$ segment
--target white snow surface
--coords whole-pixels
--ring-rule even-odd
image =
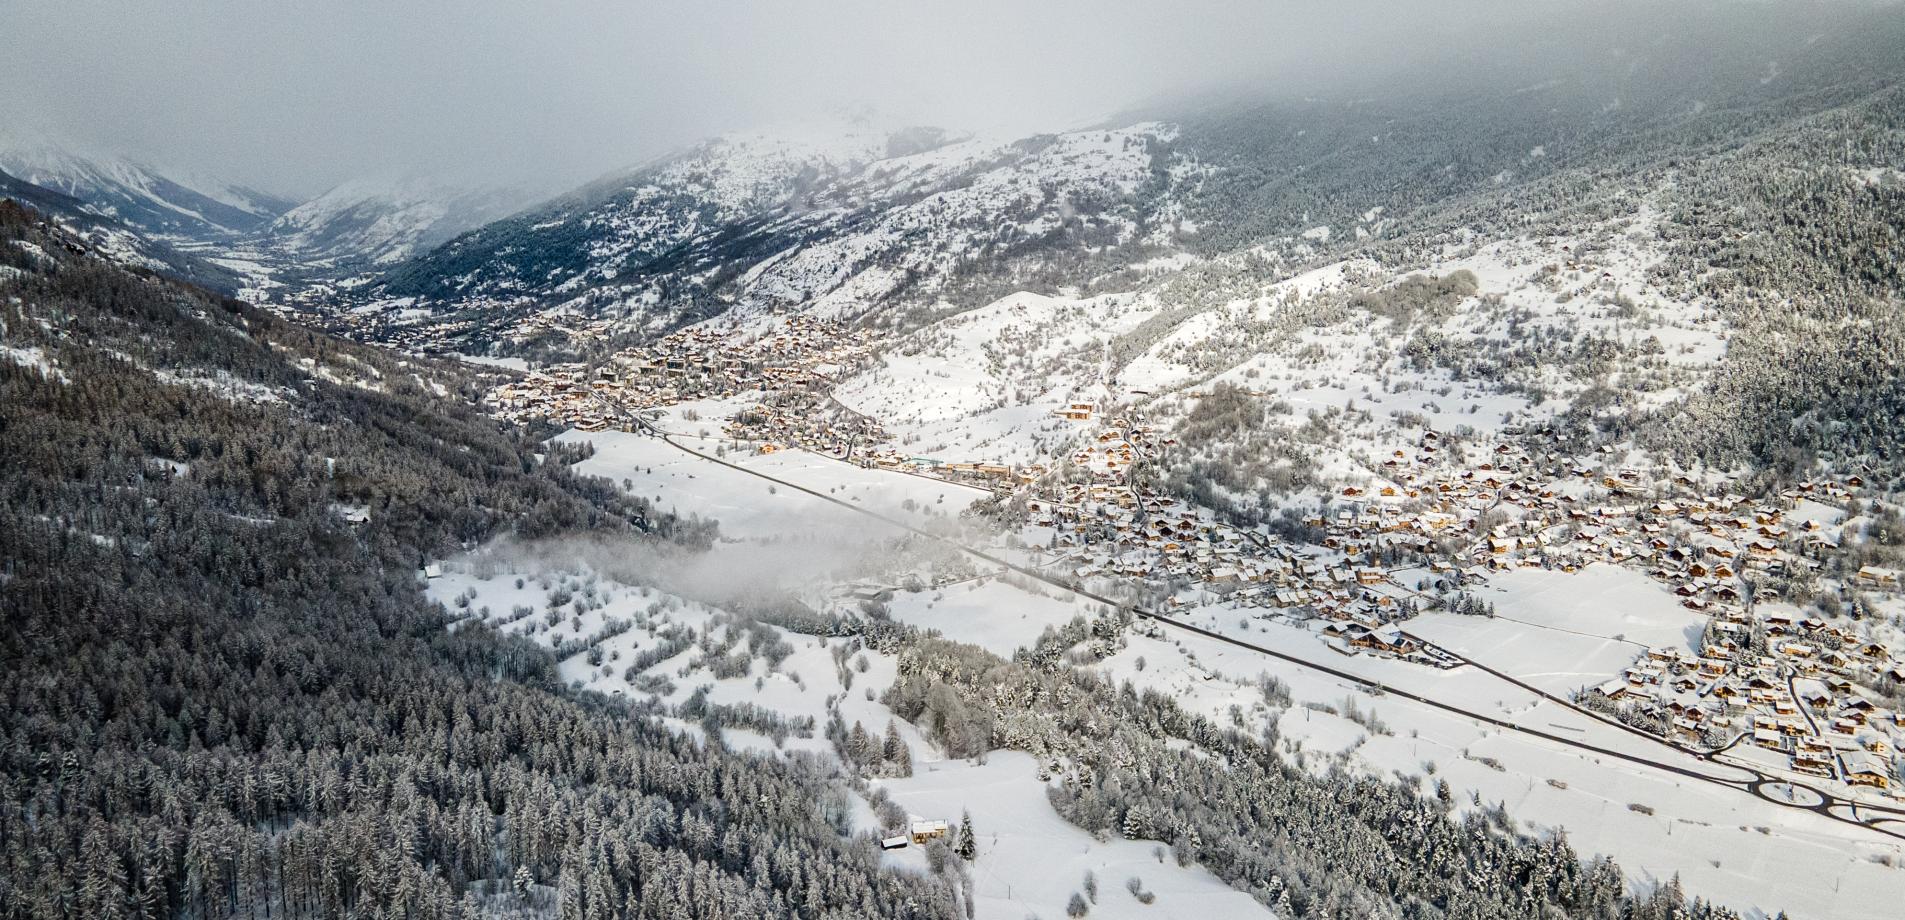
[[[1161,862],[1153,852],[1161,845],[1155,841],[1114,839],[1103,843],[1058,816],[1047,801],[1032,758],[1019,751],[994,751],[982,766],[959,760],[920,764],[911,778],[877,781],[897,803],[921,817],[956,819],[969,810],[980,852],[972,866],[978,917],[1014,920],[1028,916],[1059,917],[1073,892],[1082,892],[1085,872],[1095,873],[1099,895],[1088,916],[1105,920],[1199,920],[1275,917],[1269,909],[1197,866],[1180,869],[1167,853]],[[910,848],[886,854],[889,864],[925,868],[922,850]],[[1125,887],[1132,876],[1157,897],[1151,905],[1141,904]]]
[[[1502,802],[1524,831],[1539,835],[1565,831],[1578,852],[1616,857],[1640,891],[1677,874],[1689,892],[1761,917],[1783,909],[1795,918],[1886,918],[1905,889],[1905,872],[1879,860],[1905,861],[1905,849],[1875,835],[1729,790],[1490,726],[1197,636],[1166,630],[1159,639],[1133,634],[1126,649],[1095,666],[1109,678],[1167,692],[1192,709],[1226,721],[1237,706],[1249,731],[1275,724],[1285,754],[1319,774],[1332,768],[1450,783],[1459,809]],[[923,817],[953,819],[970,809],[983,847],[975,872],[983,917],[1057,916],[1087,868],[1097,873],[1102,894],[1094,916],[1139,909],[1122,886],[1135,873],[1159,898],[1149,909],[1244,917],[1259,909],[1199,871],[1155,863],[1144,843],[1095,844],[1051,813],[1026,758],[996,751],[984,767],[942,760],[910,725],[902,727],[917,764],[913,779],[880,781],[903,806]],[[1553,693],[1568,690],[1629,662],[1638,645],[1684,645],[1693,618],[1650,581],[1624,569],[1592,566],[1575,575],[1527,570],[1499,574],[1477,591],[1497,605],[1497,619],[1423,616],[1408,625]],[[895,538],[889,528],[808,495],[768,492],[762,480],[688,456],[651,437],[605,432],[586,436],[598,449],[582,470],[630,481],[636,494],[662,497],[662,507],[720,519],[724,540],[712,554],[712,569],[736,573],[780,563],[774,545],[832,543],[859,555]],[[1438,671],[1392,660],[1338,655],[1302,629],[1222,606],[1193,607],[1177,615],[1198,625],[1538,730],[1699,770],[1725,771],[1530,694],[1472,668]],[[1005,654],[1084,606],[984,577],[915,592],[897,591],[888,603],[893,616]],[[949,507],[963,499],[944,483],[788,452],[727,458],[806,484],[860,506],[936,528],[948,522],[932,503],[944,492]],[[746,678],[718,681],[679,658],[649,669],[675,681],[672,703],[710,682],[716,702],[754,702],[793,715],[817,715],[827,694],[843,692],[825,649],[809,637],[789,636],[797,651],[773,674],[759,660]],[[891,679],[891,663],[874,655],[845,698],[847,718],[881,730],[891,715],[861,693]],[[453,571],[431,585],[446,600],[473,586],[493,617],[517,601],[507,575],[480,582]],[[634,693],[614,661],[606,676],[576,655],[562,664],[564,677],[609,693]],[[654,602],[620,587],[604,609],[583,616],[581,635],[599,627],[597,617]],[[1296,704],[1269,708],[1255,683],[1261,674],[1284,680]],[[838,579],[828,563],[793,586],[813,597]],[[681,599],[671,619],[706,624],[716,610]],[[608,642],[626,661],[646,635],[640,629]],[[773,751],[769,738],[731,729],[730,743]],[[824,749],[824,740],[793,738],[786,749]],[[909,866],[920,854],[903,850],[890,861]],[[560,635],[577,634],[565,615]]]

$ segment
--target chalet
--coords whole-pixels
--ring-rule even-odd
[[[1671,728],[1673,736],[1678,740],[1689,743],[1696,742],[1700,739],[1703,731],[1702,727],[1697,721],[1684,717],[1678,717],[1671,720]]]
[[[858,584],[847,588],[844,595],[855,600],[870,602],[882,602],[890,599],[894,593],[893,589],[882,585],[872,584]]]
[[[1838,755],[1844,781],[1849,784],[1881,788],[1889,788],[1890,774],[1883,759],[1868,751],[1858,750],[1845,752]]]
[[[1073,402],[1054,411],[1054,414],[1062,418],[1073,421],[1090,421],[1096,404],[1089,402]]]
[[[1825,754],[1795,751],[1791,758],[1791,768],[1797,772],[1828,778],[1833,777],[1833,769],[1832,762]]]
[[[913,843],[923,845],[934,839],[938,839],[946,837],[948,833],[948,823],[942,819],[931,821],[915,821],[910,824],[909,834]]]
[[[1898,588],[1900,584],[1900,573],[1895,569],[1868,565],[1860,567],[1855,576],[1856,580],[1861,584],[1866,586],[1886,588]]]
[[[1776,650],[1782,655],[1794,658],[1809,658],[1814,654],[1815,650],[1810,644],[1799,642],[1786,642],[1779,644]]]

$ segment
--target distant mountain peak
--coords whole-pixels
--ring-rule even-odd
[[[141,232],[162,237],[200,240],[250,232],[268,223],[291,204],[276,196],[205,178],[181,179],[124,156],[91,151],[46,137],[0,137],[0,169],[23,181],[64,194],[83,202],[92,213],[117,220]]]

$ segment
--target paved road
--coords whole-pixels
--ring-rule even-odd
[[[1470,710],[1415,693],[1388,687],[1356,674],[1210,630],[1089,591],[999,557],[801,485],[686,447],[638,416],[636,423],[674,448],[711,463],[717,464],[826,501],[908,532],[937,541],[985,561],[1111,607],[1127,609],[1138,616],[1186,632],[1251,651],[1369,689],[1380,694],[1397,697],[1526,736],[1702,782],[1746,792],[1775,804],[1812,811],[1825,817],[1904,841],[1905,833],[1879,826],[1905,816],[1905,810],[1877,807],[1840,798],[1805,784],[1770,775],[1745,765],[1714,760],[1715,753],[1685,752],[1717,767],[1749,773],[1749,779],[1718,776],[1692,768],[1603,747]],[[1819,801],[1810,805],[1789,802],[1768,789],[1775,786],[1786,786],[1812,794]],[[1476,668],[1552,701],[1557,698],[1464,658]],[[1860,819],[1837,813],[1834,809],[1854,809],[1875,813],[1873,817]],[[1638,733],[1656,743],[1667,744],[1647,733]]]
[[[1793,703],[1807,723],[1811,733],[1815,738],[1819,737],[1822,733],[1817,722],[1811,714],[1810,707],[1801,697],[1796,686],[1797,674],[1788,673],[1787,678],[1789,695]]]

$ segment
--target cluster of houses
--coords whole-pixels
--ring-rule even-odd
[[[1653,649],[1617,677],[1591,690],[1634,723],[1692,748],[1746,742],[1772,753],[1794,772],[1889,790],[1901,774],[1895,750],[1905,739],[1905,715],[1889,709],[1870,688],[1905,683],[1905,665],[1852,621],[1808,618],[1765,588],[1752,596],[1754,577],[1819,573],[1840,542],[1830,522],[1863,485],[1861,480],[1807,482],[1760,500],[1709,489],[1685,475],[1658,480],[1645,471],[1608,464],[1568,463],[1553,455],[1535,460],[1514,444],[1451,450],[1431,431],[1410,451],[1396,450],[1382,463],[1380,485],[1344,488],[1342,497],[1377,502],[1378,533],[1404,532],[1427,538],[1456,534],[1465,542],[1452,564],[1484,572],[1530,566],[1571,572],[1594,563],[1625,564],[1663,583],[1687,607],[1710,617],[1701,651]],[[1892,569],[1867,565],[1847,579],[1860,590],[1898,590],[1899,576]],[[1339,539],[1344,528],[1332,525],[1326,546]],[[1431,556],[1431,570],[1452,566]],[[1370,518],[1367,505],[1356,516]]]
[[[608,428],[642,409],[759,391],[763,400],[725,422],[724,433],[765,453],[794,446],[876,467],[989,487],[1032,541],[1050,551],[1049,565],[1076,578],[1131,577],[1198,589],[1240,608],[1262,608],[1294,621],[1323,621],[1318,634],[1333,649],[1453,667],[1456,659],[1411,637],[1397,624],[1416,613],[1415,594],[1389,570],[1400,557],[1448,586],[1488,572],[1529,566],[1570,572],[1600,562],[1643,570],[1711,620],[1701,652],[1655,650],[1593,692],[1637,723],[1691,747],[1749,741],[1796,772],[1884,789],[1897,785],[1896,745],[1905,742],[1905,719],[1866,688],[1905,680],[1905,665],[1850,626],[1771,613],[1779,598],[1749,596],[1752,572],[1779,575],[1818,571],[1839,542],[1827,519],[1863,485],[1858,479],[1800,484],[1775,496],[1751,499],[1680,476],[1665,480],[1605,456],[1586,463],[1551,453],[1536,458],[1515,443],[1473,443],[1431,431],[1372,466],[1366,482],[1343,486],[1331,508],[1308,521],[1320,542],[1299,544],[1221,522],[1212,512],[1133,480],[1132,469],[1176,444],[1136,415],[1092,402],[1070,402],[1054,413],[1082,426],[1075,450],[1053,466],[939,460],[902,454],[873,419],[855,414],[826,395],[834,375],[872,352],[868,333],[796,314],[762,335],[695,326],[592,366],[561,364],[499,386],[487,397],[494,412],[510,419],[553,419],[586,431]],[[1846,580],[1861,589],[1898,591],[1900,573],[1867,565]]]
[[[1301,546],[1228,526],[1208,511],[1127,481],[1128,468],[1168,444],[1142,425],[1113,416],[1084,437],[1068,468],[1086,475],[1041,477],[1019,490],[1024,520],[1077,577],[1116,575],[1191,583],[1242,606],[1274,607],[1326,621],[1319,634],[1333,649],[1446,665],[1454,660],[1397,626],[1415,611],[1406,590],[1377,559],[1400,549],[1447,583],[1461,584],[1471,573],[1531,566],[1570,572],[1595,563],[1628,564],[1663,582],[1689,607],[1712,618],[1702,653],[1658,650],[1595,691],[1674,741],[1700,747],[1739,738],[1783,755],[1793,771],[1886,790],[1897,784],[1896,746],[1905,742],[1905,719],[1865,688],[1905,681],[1905,666],[1852,625],[1758,611],[1748,585],[1741,574],[1816,571],[1839,542],[1825,521],[1863,485],[1857,480],[1805,483],[1763,500],[1709,491],[1685,476],[1659,482],[1638,468],[1584,466],[1552,455],[1536,459],[1516,444],[1464,444],[1430,431],[1410,450],[1392,451],[1370,484],[1345,486],[1332,510],[1308,521],[1323,534],[1318,546]],[[1900,576],[1892,569],[1865,565],[1849,579],[1860,589],[1897,590]]]
[[[1775,753],[1794,772],[1888,790],[1900,774],[1894,751],[1905,738],[1905,716],[1884,707],[1867,688],[1905,680],[1905,668],[1882,644],[1867,640],[1853,622],[1803,618],[1769,591],[1749,596],[1754,573],[1772,576],[1818,572],[1839,541],[1826,523],[1863,483],[1857,480],[1804,483],[1763,500],[1711,492],[1684,475],[1659,483],[1640,470],[1572,464],[1558,477],[1544,474],[1516,447],[1501,444],[1490,458],[1454,473],[1430,474],[1435,454],[1399,452],[1386,467],[1397,480],[1382,489],[1405,498],[1431,496],[1424,511],[1403,513],[1436,530],[1474,535],[1463,562],[1486,571],[1529,566],[1569,571],[1595,563],[1624,564],[1644,572],[1672,590],[1684,606],[1708,615],[1707,640],[1700,652],[1653,649],[1618,677],[1592,690],[1635,723],[1689,747],[1713,747],[1738,740]],[[1897,577],[1889,569],[1865,566],[1850,579],[1860,589],[1896,589]],[[1498,522],[1477,531],[1482,511]]]
[[[1129,473],[1135,464],[1177,444],[1174,438],[1159,435],[1138,416],[1099,416],[1099,426],[1085,431],[1076,450],[1052,474],[1025,477],[1013,489],[1006,504],[1010,518],[1025,526],[1033,543],[1044,545],[1064,572],[1079,579],[1107,576],[1142,578],[1194,586],[1239,608],[1270,608],[1293,620],[1323,620],[1323,640],[1343,653],[1394,656],[1442,667],[1454,666],[1455,659],[1404,634],[1393,625],[1412,611],[1409,595],[1374,558],[1375,536],[1384,519],[1378,509],[1332,517],[1331,537],[1323,548],[1307,547],[1222,522],[1211,512],[1144,484],[1133,485]],[[1171,607],[1185,603],[1175,592],[1166,602]]]
[[[757,453],[773,453],[791,447],[845,459],[864,453],[868,446],[888,441],[888,434],[875,420],[835,404],[818,389],[803,386],[799,389],[778,392],[772,401],[764,401],[735,414],[723,427],[724,434],[737,441],[748,442]]]
[[[534,371],[520,379],[503,383],[491,389],[485,396],[485,403],[491,414],[513,422],[548,421],[591,432],[607,429],[613,416],[612,407],[606,402],[613,380],[607,375],[590,376],[582,364],[565,364]]]
[[[288,295],[284,301],[270,306],[302,323],[317,322],[325,331],[362,341],[380,341],[415,354],[452,355],[476,341],[504,339],[522,341],[562,339],[573,343],[574,351],[583,352],[607,342],[625,325],[618,319],[586,320],[569,311],[552,314],[537,313],[523,317],[499,320],[446,319],[407,300],[388,302],[385,309],[332,309],[331,293],[321,286]],[[522,305],[518,302],[492,301],[488,304],[504,314]]]
[[[1887,708],[1859,689],[1881,670],[1905,671],[1878,642],[1852,645],[1851,631],[1814,619],[1799,620],[1779,615],[1768,618],[1769,654],[1755,654],[1728,642],[1708,643],[1698,655],[1685,650],[1653,649],[1618,677],[1595,688],[1594,693],[1628,713],[1645,717],[1629,723],[1655,727],[1666,739],[1691,747],[1715,747],[1747,741],[1796,773],[1890,791],[1899,773],[1896,751],[1905,740],[1905,715]]]
[[[981,461],[948,461],[932,458],[908,455],[895,448],[889,446],[872,449],[863,457],[866,466],[921,475],[988,489],[995,492],[1007,492],[1034,482],[1049,472],[1043,464],[1016,465]]]
[[[802,394],[808,404],[824,400],[824,389],[841,368],[864,358],[870,347],[869,333],[799,314],[780,318],[769,331],[751,335],[703,326],[686,328],[646,345],[625,349],[596,365],[566,364],[547,367],[496,387],[485,398],[493,414],[513,421],[552,420],[587,432],[622,426],[631,413],[700,399],[725,398],[751,392]],[[821,447],[839,442],[843,433],[830,430],[807,405],[790,411],[772,410],[749,416],[750,423],[731,433],[767,444]]]

